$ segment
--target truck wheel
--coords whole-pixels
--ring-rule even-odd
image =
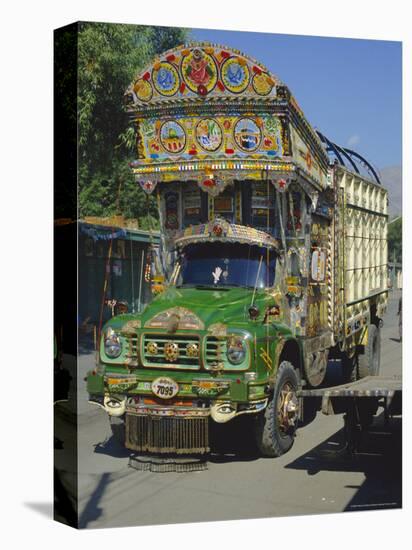
[[[380,366],[380,355],[381,341],[380,330],[375,324],[370,324],[368,327],[368,342],[364,350],[364,354],[358,354],[358,378],[360,379],[369,376],[375,376],[379,374]]]
[[[124,417],[119,417],[109,416],[110,425],[113,437],[116,442],[124,448],[125,442],[125,422]]]
[[[298,377],[294,367],[289,361],[282,361],[278,368],[276,380],[271,397],[269,399],[266,409],[257,418],[255,432],[257,445],[263,455],[269,457],[277,457],[285,453],[292,447],[298,419],[298,401],[296,393],[298,389]]]

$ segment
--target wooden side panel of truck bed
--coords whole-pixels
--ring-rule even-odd
[[[370,315],[379,317],[383,315],[387,303],[388,265],[387,235],[388,213],[388,193],[382,186],[339,166],[335,166],[335,188],[338,195],[338,215],[336,216],[335,241],[336,252],[335,289],[337,301],[335,302],[338,340],[347,339],[357,343],[363,327],[369,323]]]

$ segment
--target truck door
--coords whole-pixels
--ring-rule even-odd
[[[306,336],[311,337],[318,336],[326,332],[331,329],[331,242],[331,221],[327,218],[316,215],[312,215],[309,266],[307,314]]]

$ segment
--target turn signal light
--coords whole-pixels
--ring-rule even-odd
[[[248,310],[250,318],[253,320],[255,320],[259,315],[259,308],[255,305],[251,305]]]

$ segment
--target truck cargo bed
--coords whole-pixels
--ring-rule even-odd
[[[349,349],[359,344],[365,327],[376,318],[381,319],[386,309],[388,294],[388,255],[387,244],[388,198],[387,190],[375,183],[342,167],[336,167],[334,174],[336,187],[339,191],[336,197],[336,206],[334,242],[334,329],[336,341],[346,340],[345,348]]]
[[[303,410],[305,407],[305,399],[321,399],[321,410],[323,414],[328,415],[356,412],[355,417],[361,417],[366,414],[371,417],[376,414],[379,406],[383,407],[385,415],[398,415],[402,414],[402,377],[399,375],[384,375],[380,376],[368,376],[360,380],[336,386],[301,390],[298,393],[298,397],[303,398]]]
[[[303,411],[308,399],[313,400],[321,399],[321,410],[325,415],[343,414],[344,426],[344,442],[342,448],[337,449],[335,454],[349,453],[351,455],[357,454],[365,444],[364,440],[374,422],[379,407],[383,407],[384,426],[389,426],[389,419],[402,414],[402,378],[401,375],[383,376],[369,376],[357,381],[332,387],[320,388],[299,391],[299,396],[303,401]],[[366,440],[366,449],[368,449],[368,444]]]
[[[357,381],[335,386],[329,387],[309,389],[303,389],[298,392],[298,397],[387,397],[393,397],[396,392],[402,392],[402,377],[399,375],[387,376],[389,375],[382,375],[380,376],[369,376]]]

